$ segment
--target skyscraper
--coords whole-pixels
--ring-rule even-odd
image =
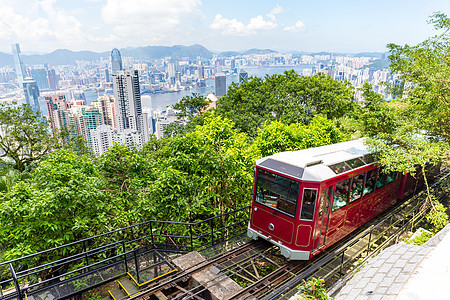
[[[22,86],[26,73],[22,60],[20,48],[19,44],[15,43],[17,44],[12,44],[12,53],[14,61],[16,74],[17,76],[17,83],[21,86]]]
[[[142,145],[147,142],[149,138],[148,127],[148,120],[147,115],[142,112],[139,81],[138,70],[129,70],[127,71],[118,71],[118,73],[112,75],[113,79],[113,87],[115,99],[116,115],[116,120],[118,132],[125,132],[138,131],[142,137]]]
[[[226,95],[226,77],[224,73],[220,72],[215,75],[215,95],[218,97],[222,97],[220,96]]]
[[[57,90],[58,86],[58,82],[55,71],[54,69],[49,69],[47,72],[48,85],[50,90]]]
[[[26,103],[35,111],[39,112],[40,110],[39,101],[39,89],[37,84],[35,80],[34,80],[30,77],[28,77],[24,79],[23,83],[23,87],[25,98]]]
[[[204,79],[204,67],[201,61],[199,61],[198,66],[198,79],[200,80]]]
[[[248,78],[248,74],[244,69],[240,69],[239,74],[239,83],[246,82],[247,82]]]
[[[111,65],[112,75],[117,74],[117,72],[123,70],[122,63],[121,55],[118,49],[116,48],[114,48],[111,52]]]
[[[49,88],[48,83],[47,75],[47,71],[44,69],[31,69],[31,77],[36,81],[40,91],[45,90]]]
[[[235,73],[236,73],[236,63],[235,59],[232,59],[231,62],[230,67],[232,72]]]

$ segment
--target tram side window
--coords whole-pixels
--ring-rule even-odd
[[[307,189],[305,188],[303,193],[303,197],[301,214],[300,219],[307,220],[313,220],[315,206],[317,195],[317,190],[315,189]]]
[[[294,217],[296,209],[296,205],[298,197],[299,187],[299,183],[293,180],[287,178],[264,170],[258,169],[257,173],[257,177],[255,201],[286,213]]]
[[[387,176],[386,180],[386,184],[390,184],[391,182],[395,181],[395,180],[397,176],[397,172],[393,171],[392,171],[388,173]]]
[[[364,186],[363,196],[364,196],[368,195],[373,192],[375,187],[377,174],[377,169],[374,169],[367,172],[365,187]]]
[[[387,173],[384,172],[382,168],[380,168],[378,174],[378,176],[376,184],[376,189],[378,189],[384,187],[386,184],[387,177]]]
[[[350,203],[361,198],[363,190],[365,173],[361,174],[360,174],[353,177],[352,182],[352,187],[350,195]]]
[[[335,187],[333,205],[332,210],[333,212],[343,207],[347,204],[347,202],[349,195],[349,191],[350,179],[347,179],[337,183]]]

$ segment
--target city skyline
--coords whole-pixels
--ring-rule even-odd
[[[129,3],[117,0],[84,0],[75,2],[63,0],[40,0],[8,1],[0,0],[2,15],[0,19],[0,52],[11,53],[10,44],[19,43],[24,54],[39,53],[46,53],[63,48],[75,51],[87,50],[101,52],[116,48],[147,46],[163,46],[201,44],[213,51],[239,51],[252,48],[268,48],[279,51],[330,51],[343,52],[386,51],[386,43],[415,44],[436,33],[426,20],[434,11],[450,12],[450,0],[432,0],[427,2],[419,0],[408,1],[404,0],[390,1],[384,0],[371,3],[364,1],[352,1],[338,2],[329,0],[317,2],[303,1],[232,1],[225,2],[190,0],[154,0],[150,1],[138,0]]]

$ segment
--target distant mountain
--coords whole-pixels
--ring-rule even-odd
[[[383,54],[385,54],[385,52],[363,52],[359,53],[353,54],[353,56],[358,57],[375,57],[381,59],[383,58]],[[387,55],[386,56],[387,58]]]
[[[158,59],[166,57],[178,58],[187,57],[193,60],[199,57],[206,59],[210,59],[214,53],[201,45],[197,44],[189,46],[178,45],[172,46],[161,46],[129,47],[120,49],[122,57],[128,56],[137,59],[142,59],[147,60],[154,59]],[[103,58],[108,60],[110,55],[110,51],[103,52],[99,53],[90,51],[73,51],[65,49],[59,49],[47,54],[22,55],[25,64],[36,65],[47,63],[51,66],[62,65],[75,65],[77,60],[91,61]],[[245,51],[226,51],[218,53],[221,57],[230,57],[242,55],[280,53],[270,49],[257,49],[253,48]],[[0,52],[0,67],[7,66],[14,66],[12,55]],[[363,56],[382,58],[384,53],[380,52],[365,52],[354,54],[344,54],[358,57]],[[311,53],[299,51],[291,51],[294,57],[304,54],[319,55],[329,55],[333,53],[325,52]],[[333,54],[338,56],[338,53]]]
[[[167,57],[177,58],[186,57],[193,59],[197,58],[198,56],[209,59],[213,56],[213,52],[200,45],[185,46],[178,45],[170,47],[162,46],[152,46],[120,49],[122,57],[126,56],[130,56],[136,59],[157,59]],[[65,49],[59,49],[47,54],[37,55],[22,55],[24,63],[32,65],[48,63],[50,66],[63,65],[75,65],[77,60],[91,61],[98,60],[102,57],[105,59],[109,59],[110,53],[109,51],[100,53],[89,51],[77,51],[77,52]],[[12,55],[0,52],[0,67],[14,65]]]
[[[270,49],[256,49],[252,48],[254,49],[250,49],[242,53],[243,55],[260,54],[265,54],[276,53],[278,52]]]
[[[52,66],[59,65],[75,65],[77,60],[83,60],[88,61],[97,60],[101,57],[107,58],[109,54],[108,52],[99,53],[88,51],[81,51],[75,52],[70,50],[64,49],[58,49],[48,54],[38,55],[22,55],[23,60],[24,64],[42,64],[47,63]]]
[[[8,54],[0,52],[0,65],[1,67],[5,66],[9,66],[13,67],[14,65],[14,63],[13,58],[11,54]]]
[[[213,56],[213,52],[210,51],[201,45],[195,44],[196,45],[188,46],[176,45],[171,47],[165,46],[152,46],[120,49],[121,55],[124,56],[129,56],[133,57],[137,59],[158,59],[166,57],[178,58],[187,57],[194,59],[200,56],[200,57],[209,59]]]
[[[376,70],[379,70],[388,69],[390,65],[390,61],[387,59],[378,59],[376,60],[375,60],[369,65],[366,67],[372,68]]]
[[[236,51],[226,51],[224,52],[220,52],[219,55],[223,57],[230,57],[237,56],[241,55],[241,53]]]

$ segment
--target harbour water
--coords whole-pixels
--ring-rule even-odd
[[[173,105],[186,96],[192,95],[194,92],[205,96],[209,94],[210,91],[214,92],[214,78],[205,80],[207,87],[195,88],[183,91],[163,93],[147,94],[143,94],[141,98],[143,107],[146,107],[161,111],[165,110],[167,106]],[[287,70],[294,70],[302,75],[303,69],[312,68],[312,65],[302,65],[300,66],[281,66],[269,67],[245,68],[248,74],[248,76],[263,77],[267,75],[280,74]],[[85,91],[86,101],[88,105],[99,96],[97,93],[90,91]],[[227,77],[227,87],[233,82],[238,82],[239,79],[237,73]]]

